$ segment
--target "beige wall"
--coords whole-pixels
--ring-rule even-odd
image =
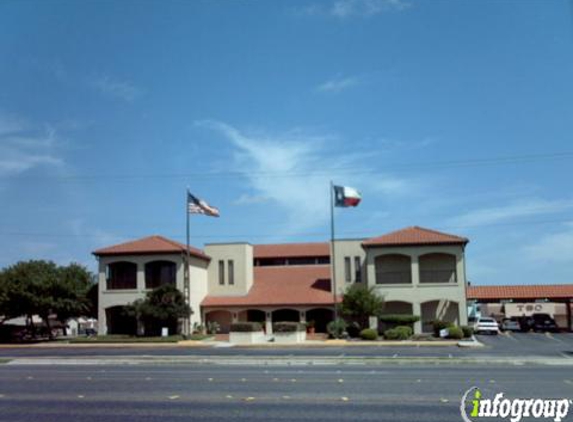
[[[106,308],[117,306],[125,306],[139,299],[143,299],[149,290],[145,288],[145,264],[158,260],[167,260],[177,264],[176,279],[176,286],[180,291],[184,292],[184,257],[180,254],[150,254],[148,255],[137,255],[105,256],[99,258],[98,280],[99,284],[98,293],[99,297],[98,314],[98,334],[103,335],[107,334]],[[200,304],[207,293],[207,262],[192,256],[190,263],[191,270],[190,277],[191,290],[190,295],[190,305],[194,313],[191,318],[191,323],[201,321]],[[137,264],[137,289],[113,290],[108,290],[106,280],[106,268],[109,264],[124,261]]]
[[[359,257],[362,265],[362,281],[365,281],[366,276],[365,263],[366,252],[362,247],[363,240],[360,239],[356,240],[336,240],[334,245],[336,257],[335,262],[336,280],[337,294],[343,294],[349,286],[355,282],[354,278],[355,270],[355,257]],[[345,278],[345,257],[350,257],[351,261],[351,282],[347,282]]]
[[[237,296],[247,294],[253,283],[253,246],[247,243],[230,243],[226,244],[207,244],[204,249],[206,254],[212,258],[208,270],[208,290],[210,295],[217,296]],[[219,285],[219,260],[223,260],[225,264],[225,285]],[[228,268],[228,260],[232,260],[234,264],[234,285],[229,285]]]

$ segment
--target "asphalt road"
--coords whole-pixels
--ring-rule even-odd
[[[482,348],[438,347],[401,347],[375,346],[323,347],[319,346],[307,347],[219,347],[215,346],[201,347],[162,346],[158,347],[136,346],[124,347],[111,345],[94,347],[53,347],[18,347],[0,348],[0,358],[35,357],[98,357],[121,356],[310,356],[364,356],[397,357],[510,357],[573,358],[573,334],[511,333],[505,333],[497,336],[483,335],[477,338],[486,346]]]
[[[454,366],[430,365],[391,365],[374,368],[338,368],[233,367],[181,365],[173,366],[18,366],[0,365],[0,422],[75,422],[218,421],[363,421],[461,421],[459,408],[463,393],[472,386],[478,386],[485,397],[501,392],[510,397],[553,398],[573,398],[573,373],[558,367],[525,366],[521,367]]]

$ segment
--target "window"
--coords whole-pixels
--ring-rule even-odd
[[[117,262],[108,265],[107,284],[107,290],[126,289],[137,289],[137,265],[130,262]]]
[[[375,264],[376,284],[412,284],[411,271],[411,258],[408,256],[396,254],[389,254],[376,257],[375,260]]]
[[[219,260],[218,264],[219,270],[219,276],[218,274],[219,280],[219,285],[224,285],[225,283],[225,276],[224,272],[225,268],[225,264],[224,260]]]
[[[345,270],[345,281],[347,282],[351,282],[351,261],[350,257],[345,257],[344,265],[345,267],[344,272]]]
[[[361,282],[362,280],[362,270],[360,257],[356,256],[355,258],[354,256],[355,274],[355,282]]]
[[[234,261],[232,260],[228,260],[228,284],[230,285],[234,285]]]
[[[174,262],[166,261],[154,261],[146,264],[145,267],[145,283],[146,289],[153,289],[166,284],[176,285],[176,265]]]

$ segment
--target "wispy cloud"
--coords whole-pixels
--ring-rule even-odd
[[[90,85],[106,96],[122,100],[128,102],[132,102],[142,95],[143,91],[128,81],[123,81],[110,76],[111,75],[98,75],[96,76],[92,76],[89,81]]]
[[[48,126],[43,129],[38,129],[28,123],[23,119],[13,115],[4,114],[0,114],[0,176],[9,176],[18,174],[39,166],[60,166],[64,164],[63,159],[55,152],[56,138],[56,133],[54,129]]]
[[[357,85],[361,82],[360,78],[354,76],[350,77],[345,77],[337,76],[320,84],[316,88],[317,92],[328,93],[338,93],[342,91]]]
[[[401,11],[410,7],[412,3],[402,0],[336,0],[329,3],[315,3],[303,9],[302,12],[307,15],[316,15],[331,16],[336,18],[343,19],[354,17],[370,17],[384,13],[394,11]]]
[[[569,210],[573,208],[573,200],[547,200],[534,198],[534,199],[520,200],[503,206],[482,208],[472,211],[449,220],[448,226],[460,226],[467,227],[494,224],[512,220],[518,218],[560,213]]]
[[[235,146],[235,160],[237,169],[243,173],[253,191],[247,198],[264,198],[280,207],[288,216],[285,229],[289,231],[304,229],[324,224],[328,216],[329,202],[329,181],[334,180],[372,192],[382,192],[387,195],[400,194],[405,191],[409,191],[409,180],[379,175],[375,178],[362,174],[349,172],[348,169],[355,168],[368,169],[363,156],[347,154],[337,156],[331,153],[333,137],[307,134],[299,130],[279,134],[257,133],[247,133],[225,123],[216,121],[201,121],[196,124],[219,132]]]
[[[538,242],[524,247],[523,250],[525,257],[530,260],[540,262],[566,262],[573,263],[573,222],[568,222],[561,232],[549,234],[542,236]]]

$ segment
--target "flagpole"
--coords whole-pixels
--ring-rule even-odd
[[[189,201],[189,196],[190,192],[188,187],[186,193],[185,203],[186,213],[186,253],[185,260],[184,283],[184,288],[185,302],[189,307],[190,303],[190,224]],[[184,327],[183,331],[185,335],[191,335],[190,316],[187,316],[184,321]]]
[[[330,181],[330,200],[331,222],[331,268],[332,290],[333,294],[334,314],[334,320],[338,319],[337,295],[336,272],[336,265],[335,240],[335,235],[334,212],[334,186],[332,181]]]

